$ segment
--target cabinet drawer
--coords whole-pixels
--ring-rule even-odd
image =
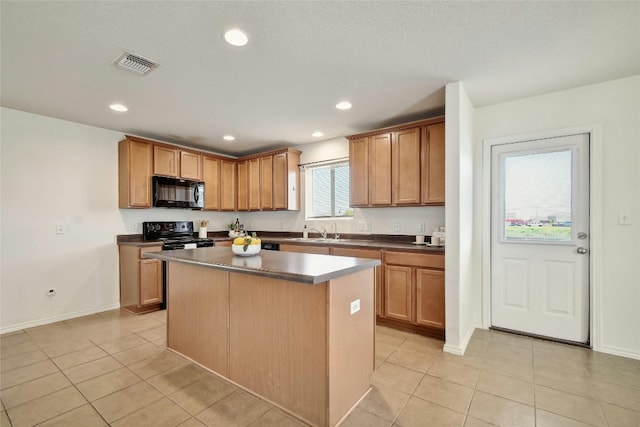
[[[291,252],[307,253],[312,254],[326,254],[326,255],[330,254],[331,248],[326,246],[303,245],[299,245],[281,244],[280,247],[280,251]]]
[[[143,257],[144,253],[151,252],[155,252],[160,251],[162,250],[162,246],[150,246],[146,247],[140,247],[139,250],[139,259],[143,259]]]
[[[339,256],[343,256],[363,258],[370,259],[376,259],[381,260],[381,250],[360,249],[356,249],[344,248],[333,247],[332,251],[332,255]]]
[[[426,254],[419,254],[403,252],[384,251],[384,260],[385,264],[405,265],[408,266],[422,267],[440,269],[444,269],[444,255]]]

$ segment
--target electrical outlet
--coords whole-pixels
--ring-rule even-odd
[[[352,315],[356,313],[360,310],[360,299],[359,299],[352,301],[350,304],[350,314]]]
[[[366,230],[367,232],[371,232],[372,231],[372,227],[371,223],[367,222],[366,225]]]
[[[632,211],[630,210],[622,210],[618,212],[618,224],[621,225],[631,225],[632,223]]]
[[[394,226],[394,232],[400,232],[401,230],[401,224],[399,223],[395,223]]]
[[[425,223],[423,222],[422,221],[419,225],[419,231],[421,232],[425,232]]]
[[[133,232],[137,232],[138,230],[138,225],[137,223],[133,223],[132,226],[132,230]]]
[[[56,234],[60,235],[65,234],[66,229],[65,224],[61,223],[57,224],[56,225]]]
[[[359,222],[358,225],[358,231],[363,232],[365,228],[365,226],[364,222]]]

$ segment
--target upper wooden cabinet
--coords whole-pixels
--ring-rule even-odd
[[[180,178],[188,179],[193,180],[202,180],[202,155],[193,152],[181,151],[180,154]]]
[[[424,127],[421,156],[421,162],[424,166],[421,175],[421,201],[425,204],[444,204],[445,200],[445,124],[443,122]]]
[[[350,206],[365,206],[369,205],[369,146],[367,137],[350,139],[349,148],[350,178]]]
[[[203,159],[203,181],[205,185],[205,193],[204,210],[221,210],[221,161],[219,158],[204,156]]]
[[[249,210],[248,196],[249,194],[249,187],[248,166],[249,162],[247,160],[237,161],[237,211],[245,211]]]
[[[220,193],[220,210],[225,211],[235,211],[236,209],[237,186],[236,169],[236,162],[233,160],[228,160],[222,159],[221,162]]]
[[[157,145],[153,145],[153,175],[158,175],[172,177],[178,177],[179,173],[179,165],[180,153],[177,149],[165,146]]]
[[[299,184],[300,180],[299,163],[301,152],[293,149],[285,149],[254,157],[248,157],[238,162],[238,210],[300,210]],[[244,199],[245,191],[247,201],[245,206]]]
[[[291,149],[283,149],[237,159],[199,152],[127,135],[119,146],[119,207],[124,208],[152,208],[152,198],[151,177],[155,175],[205,182],[205,210],[229,211],[264,210],[300,210],[299,185],[300,181],[299,164],[301,151]]]
[[[435,118],[346,137],[350,140],[350,168],[351,206],[358,207],[405,206],[428,205],[444,205],[444,117]]]
[[[300,157],[300,151],[289,149],[290,150],[273,155],[273,209],[278,210],[300,210],[300,195],[299,191],[300,177],[299,169]]]
[[[119,208],[150,208],[152,205],[151,194],[151,185],[153,154],[152,144],[144,140],[133,137],[129,137],[119,142]]]
[[[160,144],[154,144],[153,151],[153,175],[173,177],[194,180],[202,180],[202,155],[194,152],[186,151]]]

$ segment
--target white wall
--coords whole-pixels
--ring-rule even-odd
[[[591,161],[600,171],[602,181],[594,183],[592,189],[603,204],[591,214],[596,233],[602,237],[601,242],[592,242],[599,285],[594,298],[597,311],[593,347],[597,350],[640,359],[640,124],[640,75],[627,78],[476,109],[475,116],[474,190],[476,205],[474,209],[474,230],[481,230],[487,201],[481,198],[483,176],[490,172],[482,163],[482,143],[484,139],[548,131],[586,125],[595,125],[601,129],[601,155]],[[618,213],[622,210],[631,210],[634,215],[632,225],[618,225]],[[481,271],[482,242],[475,240],[473,249],[477,255],[474,269]],[[482,311],[481,298],[476,298],[474,312]]]
[[[474,109],[461,83],[457,82],[446,86],[446,205],[446,213],[447,245],[445,263],[446,342],[443,350],[457,354],[463,354],[476,325],[473,318],[473,289],[482,284],[477,273],[473,271],[472,247],[473,229],[473,131]]]

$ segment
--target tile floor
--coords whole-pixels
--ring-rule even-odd
[[[304,426],[277,409],[164,349],[166,316],[164,311],[136,316],[117,310],[2,335],[0,339],[1,371],[0,426],[204,426]],[[442,352],[442,342],[378,326],[376,334],[376,370],[373,377],[373,389],[345,421],[343,427],[484,426],[640,426],[640,361],[597,353],[584,349],[485,330],[476,330],[465,356],[461,357]]]

